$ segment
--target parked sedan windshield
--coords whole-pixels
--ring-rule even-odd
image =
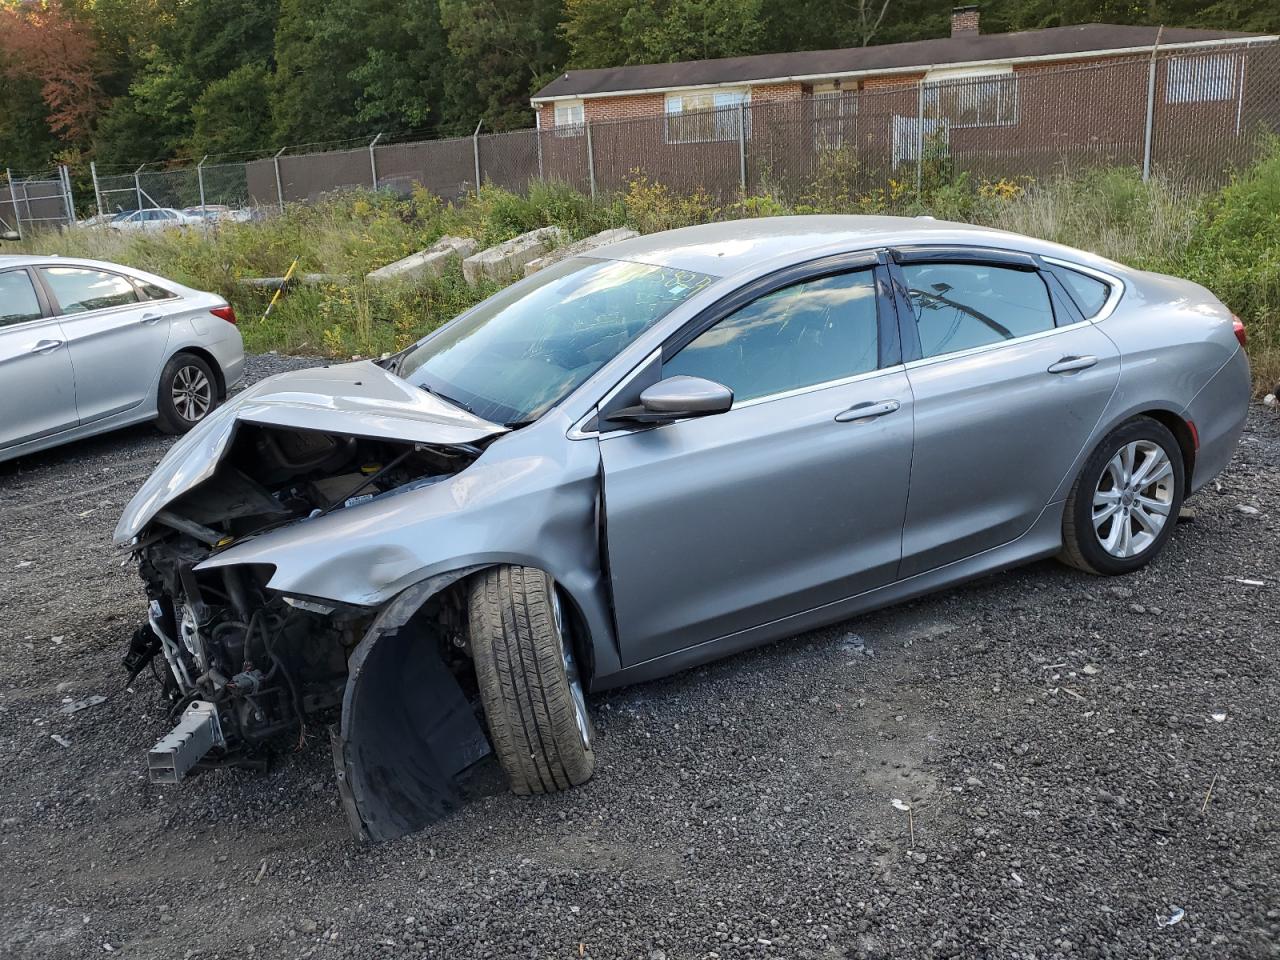
[[[574,258],[541,270],[529,281],[500,292],[406,353],[397,370],[401,377],[488,420],[509,425],[531,422],[563,399],[649,327],[715,279],[705,274],[659,266],[621,261]]]

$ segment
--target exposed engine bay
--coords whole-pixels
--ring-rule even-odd
[[[482,453],[482,447],[464,443],[431,445],[240,422],[228,450],[209,477],[161,509],[133,545],[150,604],[148,623],[136,632],[124,664],[134,677],[149,666],[161,681],[177,727],[152,750],[149,763],[154,781],[176,782],[193,769],[229,764],[261,766],[272,752],[301,744],[310,723],[326,724],[342,703],[350,656],[377,617],[377,610],[279,593],[266,587],[273,568],[241,564],[201,571],[197,566],[223,549],[270,530],[437,483],[462,471]],[[445,595],[433,611],[446,652],[463,646],[463,616]]]

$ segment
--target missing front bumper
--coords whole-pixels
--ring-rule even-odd
[[[176,784],[214,748],[226,746],[215,706],[207,701],[195,701],[188,706],[178,724],[152,748],[148,756],[148,769],[151,783]]]

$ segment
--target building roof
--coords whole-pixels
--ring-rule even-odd
[[[1088,24],[1000,34],[968,34],[911,42],[831,50],[794,52],[660,64],[568,71],[533,96],[533,101],[621,94],[670,89],[901,71],[975,63],[1064,58],[1085,54],[1137,52],[1148,51],[1157,39],[1157,27],[1101,24]],[[1212,44],[1275,38],[1252,33],[1166,27],[1160,37],[1160,47]]]

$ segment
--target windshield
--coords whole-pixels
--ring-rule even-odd
[[[704,274],[638,263],[572,258],[538,272],[531,282],[501,291],[408,352],[396,371],[401,377],[488,420],[509,425],[531,422],[571,393],[649,327],[715,279]]]

